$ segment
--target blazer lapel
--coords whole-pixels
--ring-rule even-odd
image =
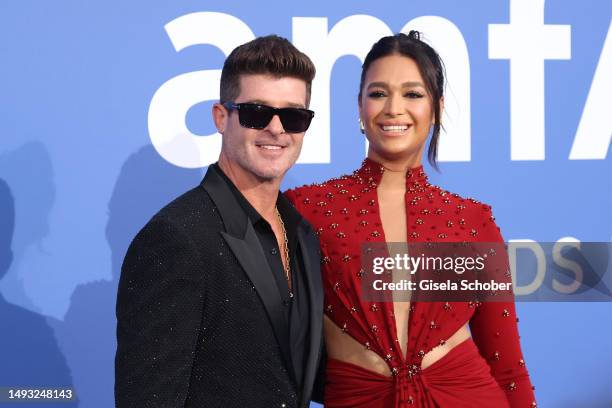
[[[244,271],[251,281],[264,306],[288,369],[293,378],[293,366],[289,346],[289,338],[288,323],[284,313],[282,300],[261,245],[251,222],[225,182],[217,172],[212,165],[208,170],[201,186],[207,191],[219,212],[226,230],[220,233],[237,259]]]
[[[315,376],[317,372],[321,348],[322,332],[323,304],[323,295],[322,282],[320,268],[320,259],[319,244],[312,233],[307,231],[303,221],[298,230],[298,240],[302,254],[303,260],[305,281],[308,289],[310,302],[309,306],[310,320],[310,346],[308,352],[303,380],[302,401],[301,406],[308,406],[313,387]]]
[[[291,374],[293,372],[290,352],[289,347],[289,339],[288,324],[284,314],[282,300],[278,291],[262,248],[250,221],[247,225],[246,234],[244,239],[235,237],[225,232],[221,232],[221,234],[236,257],[251,281],[263,303],[269,317],[278,342]]]

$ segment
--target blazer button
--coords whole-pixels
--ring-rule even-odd
[[[277,254],[277,250],[276,248],[272,248],[270,252],[271,252],[272,255],[276,255]]]

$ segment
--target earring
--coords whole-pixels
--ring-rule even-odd
[[[359,122],[360,132],[363,134],[365,134],[365,129],[364,124],[361,118],[359,118],[358,121]]]

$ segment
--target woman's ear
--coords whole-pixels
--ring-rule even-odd
[[[362,117],[362,112],[363,108],[362,103],[362,96],[364,96],[360,93],[357,97],[358,111],[360,121]]]
[[[363,134],[365,134],[365,129],[364,124],[362,118],[362,112],[361,95],[359,95],[357,96],[358,106],[358,120],[360,131]]]
[[[440,126],[442,123],[442,119],[444,112],[444,96],[441,96],[439,100],[439,109],[440,115],[439,113]],[[432,117],[432,126],[435,125],[435,117]]]

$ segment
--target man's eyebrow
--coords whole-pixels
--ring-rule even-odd
[[[291,107],[304,109],[306,108],[304,104],[294,103],[289,103],[288,106]]]
[[[263,105],[270,106],[272,105],[268,102],[263,100],[255,99],[253,100],[249,100],[248,103],[260,104]],[[305,109],[305,105],[304,104],[294,103],[289,102],[287,105],[287,107],[291,107]]]

